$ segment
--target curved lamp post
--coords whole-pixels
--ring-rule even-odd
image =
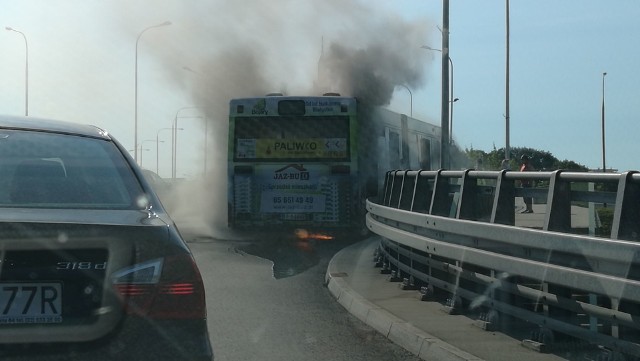
[[[140,153],[140,162],[139,164],[142,169],[142,155],[143,151],[148,151],[151,149],[147,148],[143,148],[142,143],[138,146]]]
[[[21,34],[24,39],[25,45],[25,116],[28,116],[28,67],[29,69],[28,62],[28,44],[27,39],[25,34],[20,31],[19,31],[8,26],[4,28],[8,31],[12,31]]]
[[[159,148],[158,144],[160,143],[159,139],[159,135],[161,131],[166,130],[173,130],[173,127],[168,127],[166,128],[162,128],[157,131],[156,140],[156,172],[159,176]],[[183,129],[178,129],[181,130]]]
[[[177,130],[182,130],[182,128],[177,128],[177,119],[180,118],[194,118],[205,119],[205,117],[203,116],[179,116],[181,117],[176,117],[176,136],[174,140],[174,164],[173,173],[172,177],[175,179],[176,178],[177,168]],[[205,132],[204,136],[205,142],[205,171],[204,171],[206,174],[206,153],[207,131],[207,124],[205,120]]]
[[[172,143],[172,173],[171,177],[174,179],[176,178],[177,148],[177,130],[182,130],[181,128],[177,128],[177,122],[179,117],[179,113],[184,110],[191,109],[199,109],[199,107],[191,106],[187,106],[181,108],[177,110],[173,120]]]
[[[154,142],[159,143],[157,142],[162,142],[164,141],[159,141],[152,139],[146,139],[148,140],[143,140],[140,144],[141,151],[140,158],[140,167],[142,167],[142,151],[144,143],[149,142]]]
[[[135,101],[134,130],[134,150],[135,148],[134,158],[137,162],[138,136],[138,44],[141,37],[145,32],[153,28],[156,28],[171,25],[171,21],[166,21],[161,24],[150,26],[142,30],[139,34],[136,40],[135,53]]]
[[[452,60],[450,56],[447,56],[450,66],[451,71],[450,72],[450,89],[449,105],[450,109],[449,116],[450,119],[449,124],[450,131],[449,132],[449,143],[452,144],[453,114],[453,103],[459,100],[459,98],[454,98],[454,68]],[[443,50],[424,45],[420,48],[433,51],[441,52]]]
[[[409,92],[410,96],[410,116],[413,117],[412,114],[413,103],[412,98],[412,93],[409,87],[405,85],[401,84],[399,84],[397,85],[404,88]]]

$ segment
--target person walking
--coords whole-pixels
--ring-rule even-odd
[[[522,172],[535,170],[533,166],[530,163],[530,157],[527,155],[522,155],[520,159],[521,162],[519,170]],[[522,197],[525,204],[525,209],[519,213],[534,213],[532,207],[533,200],[532,197]],[[522,180],[520,185],[524,188],[528,188],[532,186],[531,180]]]

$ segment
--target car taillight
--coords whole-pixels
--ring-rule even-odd
[[[113,274],[113,285],[123,300],[127,313],[157,319],[200,319],[206,317],[206,307],[204,286],[198,269],[192,257],[186,254],[156,259],[125,268]]]

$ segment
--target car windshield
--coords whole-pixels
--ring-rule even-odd
[[[142,194],[131,169],[113,143],[100,139],[43,132],[14,130],[0,130],[0,207],[61,208],[130,209],[136,206],[135,200]]]

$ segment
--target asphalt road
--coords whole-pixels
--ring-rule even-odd
[[[419,360],[414,356],[400,348],[354,317],[335,301],[324,284],[324,277],[330,257],[347,243],[337,240],[319,242],[263,241],[255,243],[206,239],[198,239],[185,235],[199,265],[205,284],[207,295],[209,328],[216,360],[351,360]]]

